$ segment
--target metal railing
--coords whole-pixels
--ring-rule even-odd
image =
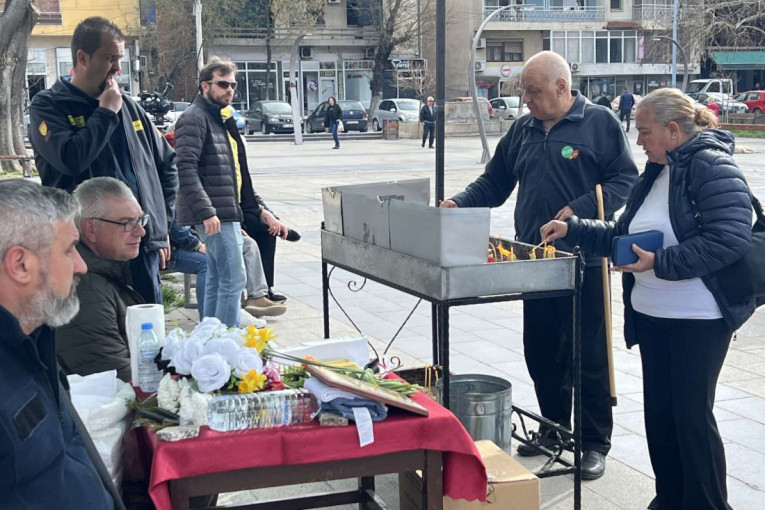
[[[312,39],[348,39],[371,40],[378,40],[380,36],[379,31],[373,26],[341,28],[314,26],[310,29]],[[267,29],[259,27],[216,27],[213,32],[215,39],[261,39],[265,40],[267,36]],[[272,34],[272,38],[277,40],[281,39],[290,40],[300,34],[305,32],[306,28],[278,27],[273,29]]]
[[[527,4],[517,9],[511,9],[498,13],[494,17],[492,21],[501,22],[576,22],[605,21],[605,7],[601,6],[547,6],[543,7],[539,6],[532,7]],[[497,9],[494,7],[484,7],[484,19],[491,15]]]
[[[633,19],[636,21],[649,21],[672,22],[673,16],[673,5],[665,3],[658,2],[656,3],[645,3],[633,5]]]

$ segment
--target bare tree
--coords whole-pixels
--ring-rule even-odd
[[[357,4],[360,13],[369,16],[372,24],[378,27],[380,35],[380,41],[375,53],[373,72],[370,84],[372,99],[370,108],[372,112],[382,98],[386,67],[391,55],[394,51],[413,46],[419,37],[435,32],[435,17],[421,15],[434,10],[435,0],[361,0]]]
[[[23,124],[22,106],[23,102],[23,92],[26,88],[26,70],[29,39],[33,28],[39,18],[39,11],[34,0],[6,0],[3,13],[0,17],[0,155],[26,155],[21,128]],[[18,171],[23,169],[26,175],[29,168],[29,162],[20,163],[16,161],[0,161],[0,171]]]
[[[430,95],[435,95],[436,81],[435,71],[423,66],[422,68],[417,68],[405,70],[399,70],[393,74],[392,85],[400,89],[408,89],[413,91],[420,100]]]
[[[684,4],[683,15],[680,22],[680,29],[689,33],[700,43],[701,47],[710,49],[721,47],[752,48],[765,46],[765,0],[685,0]]]

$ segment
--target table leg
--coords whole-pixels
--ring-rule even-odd
[[[330,338],[330,328],[329,305],[329,285],[328,266],[326,262],[322,262],[322,281],[323,317],[324,337],[325,339]]]
[[[441,451],[425,450],[425,468],[423,472],[423,497],[422,508],[428,510],[443,510],[443,467],[442,460],[443,456]]]
[[[171,500],[171,505],[173,510],[187,510],[190,508],[189,501],[190,497],[188,491],[189,483],[188,479],[180,479],[170,480],[169,485],[169,489]]]
[[[374,493],[375,489],[375,480],[374,476],[368,476],[366,477],[362,477],[358,479],[359,485],[358,483],[359,490],[363,499],[359,503],[359,510],[369,510],[370,508],[365,498],[365,494]]]

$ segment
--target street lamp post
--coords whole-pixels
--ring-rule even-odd
[[[689,63],[688,62],[687,55],[685,51],[676,39],[665,36],[655,36],[652,38],[655,42],[664,39],[670,41],[680,52],[682,56],[684,65],[684,71],[682,91],[685,94],[688,81],[688,73],[689,75],[688,67]],[[677,86],[676,85],[675,72],[676,74],[676,63],[673,58],[673,87]]]
[[[292,106],[293,129],[296,145],[303,145],[302,128],[302,115],[299,107],[300,103],[297,86],[298,78],[296,70],[296,64],[298,60],[298,53],[300,44],[303,39],[310,36],[312,34],[302,34],[297,37],[293,43],[291,51],[289,81],[291,108]]]
[[[497,13],[511,9],[523,10],[523,8],[516,5],[509,5],[498,8],[488,16],[484,20],[477,30],[473,38],[471,50],[471,55],[469,67],[469,84],[473,101],[473,106],[476,117],[482,144],[482,155],[480,163],[484,164],[488,162],[490,158],[490,152],[479,104],[478,103],[476,81],[476,55],[477,47],[483,31],[485,27]]]

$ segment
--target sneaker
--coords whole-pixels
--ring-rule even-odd
[[[287,301],[287,297],[283,295],[274,293],[273,290],[269,290],[268,295],[268,299],[274,302],[280,304],[282,304]]]
[[[267,323],[265,319],[260,319],[255,317],[245,310],[241,309],[239,313],[239,327],[243,329],[251,325],[259,329],[267,326]]]
[[[259,319],[264,316],[278,316],[284,314],[287,309],[285,305],[273,302],[266,295],[258,298],[248,298],[245,303],[245,310]]]

